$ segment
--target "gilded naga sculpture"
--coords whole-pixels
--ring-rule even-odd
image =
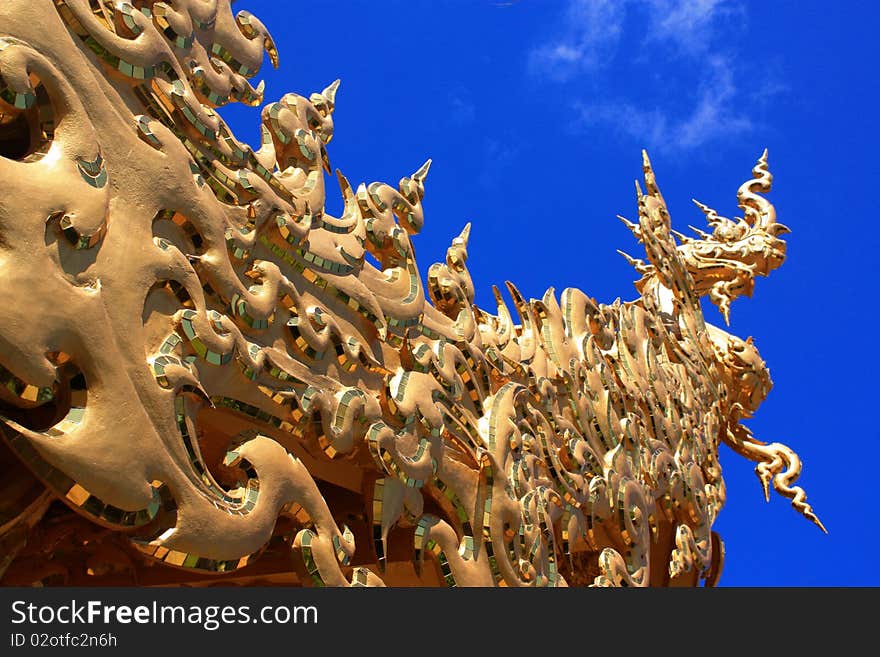
[[[324,211],[337,82],[307,98],[290,93],[263,107],[259,150],[237,140],[215,108],[231,101],[261,105],[264,85],[251,86],[265,53],[277,67],[279,57],[267,29],[247,11],[232,15],[228,1],[7,0],[0,8],[0,260],[0,394],[2,498],[0,502],[0,571],[3,584],[148,584],[459,585],[714,585],[722,571],[723,543],[711,527],[726,499],[717,447],[723,442],[754,463],[766,495],[771,485],[807,518],[822,527],[796,482],[802,464],[786,445],[758,441],[741,422],[755,412],[773,384],[755,345],[704,322],[699,301],[707,295],[727,319],[732,302],[785,260],[785,231],[766,197],[771,181],[766,151],[736,195],[744,217],[733,221],[702,205],[710,227],[690,238],[675,231],[646,155],[643,187],[637,186],[638,222],[624,221],[646,253],[644,260],[626,256],[640,275],[635,300],[605,305],[574,288],[528,300],[509,282],[510,305],[496,287],[497,310],[478,309],[467,265],[469,224],[422,281],[411,242],[423,225],[422,203],[430,161],[394,187],[380,183],[353,185],[337,171],[345,211],[337,218]]]

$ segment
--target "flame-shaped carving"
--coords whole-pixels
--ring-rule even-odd
[[[410,239],[422,229],[427,163],[394,187],[377,182],[354,187],[337,171],[345,211],[337,219],[324,210],[338,81],[307,99],[291,93],[263,107],[260,150],[238,141],[214,108],[230,101],[261,104],[265,85],[251,85],[266,51],[275,66],[279,57],[266,27],[245,11],[233,17],[227,0],[113,3],[100,0],[9,1],[0,8],[0,176],[7,190],[0,200],[0,268],[5,302],[0,309],[0,406],[5,440],[0,461],[8,486],[0,523],[5,583],[277,582],[343,586],[392,584],[511,585],[715,583],[721,571],[723,546],[711,527],[726,498],[716,451],[722,440],[758,463],[757,473],[818,524],[796,480],[801,462],[785,445],[759,443],[739,421],[755,411],[772,384],[754,345],[705,324],[698,299],[706,293],[728,316],[730,302],[783,261],[786,248],[766,194],[771,181],[765,153],[737,197],[745,218],[734,223],[705,208],[713,232],[688,239],[675,232],[646,157],[638,224],[626,222],[647,251],[636,300],[603,305],[573,288],[528,301],[508,282],[514,314],[496,289],[497,312],[476,308],[467,259],[470,224],[453,240],[444,263],[431,266],[423,287]]]

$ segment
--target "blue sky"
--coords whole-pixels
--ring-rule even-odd
[[[787,262],[768,279],[758,279],[754,299],[739,299],[732,305],[731,332],[753,336],[771,371],[776,387],[749,425],[759,439],[789,443],[805,461],[802,485],[831,534],[825,536],[776,495],[766,504],[751,466],[725,448],[721,454],[729,500],[715,526],[727,544],[727,559],[721,585],[878,585],[876,501],[880,452],[880,428],[876,420],[876,266],[877,112],[876,31],[879,6],[868,2],[677,0],[481,0],[286,2],[243,0],[235,6],[258,15],[269,28],[280,50],[281,70],[263,67],[267,103],[290,91],[306,96],[341,77],[329,160],[355,184],[377,180],[393,184],[433,157],[425,201],[425,228],[414,241],[423,275],[467,221],[473,222],[468,261],[481,307],[494,309],[490,286],[511,279],[527,296],[540,297],[547,287],[578,287],[602,302],[634,297],[634,273],[615,249],[639,255],[639,247],[615,215],[637,216],[632,180],[640,176],[640,148],[647,148],[677,229],[704,221],[689,199],[697,198],[729,216],[737,213],[735,191],[766,146],[775,180],[772,195],[780,221],[791,227]],[[258,145],[258,108],[232,107],[221,110],[239,138]],[[339,214],[342,202],[332,185],[327,210]],[[723,322],[707,301],[707,319],[719,325]]]

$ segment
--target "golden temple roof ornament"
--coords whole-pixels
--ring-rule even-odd
[[[508,282],[513,312],[497,289],[495,313],[477,307],[467,266],[469,223],[422,282],[410,240],[423,226],[422,202],[430,161],[397,184],[351,184],[337,171],[345,212],[338,218],[325,213],[325,183],[338,81],[307,99],[291,93],[263,107],[259,151],[236,139],[214,108],[232,101],[260,105],[264,87],[250,85],[266,51],[277,67],[278,54],[266,28],[247,11],[233,16],[228,1],[7,0],[0,8],[0,177],[7,192],[0,199],[0,380],[1,445],[0,572],[4,584],[150,584],[231,582],[321,585],[626,585],[715,584],[722,570],[724,544],[711,527],[726,498],[717,449],[722,441],[754,463],[766,495],[771,485],[821,528],[796,481],[802,464],[788,446],[760,443],[740,421],[753,415],[773,384],[755,345],[704,322],[699,299],[706,294],[728,319],[731,303],[785,260],[784,231],[766,197],[771,181],[766,150],[736,196],[744,218],[731,220],[700,204],[710,228],[691,237],[675,232],[648,158],[644,156],[644,189],[637,185],[638,222],[624,221],[647,252],[644,260],[626,256],[640,274],[637,299],[605,305],[573,288],[528,301]]]

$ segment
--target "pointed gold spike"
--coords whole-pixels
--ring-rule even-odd
[[[656,178],[649,158],[646,150],[642,150],[644,178],[647,193],[658,198],[660,201],[664,201],[656,182]]]
[[[340,169],[337,168],[335,171],[343,198],[347,200],[347,199],[355,197],[351,186],[349,182]]]
[[[261,79],[257,86],[254,89],[255,94],[259,97],[261,103],[265,90],[265,80]]]
[[[644,274],[652,268],[641,259],[635,258],[623,251],[618,249],[617,252],[627,261],[630,266],[634,267],[639,274]]]
[[[321,95],[325,97],[330,104],[331,110],[335,105],[335,100],[337,91],[341,82],[341,79],[336,79],[321,92]]]
[[[432,164],[432,160],[429,158],[416,172],[411,175],[411,178],[419,182],[424,182]]]
[[[522,310],[525,306],[526,302],[523,296],[515,285],[510,281],[505,281],[505,284],[513,299],[514,303],[518,310]]]
[[[775,236],[792,232],[790,228],[784,224],[778,223],[773,223],[768,227],[768,231]]]
[[[692,201],[704,214],[709,225],[714,228],[725,222],[729,221],[729,220],[719,215],[716,210],[692,198]]]
[[[694,198],[690,200],[705,214],[709,214],[715,212],[710,207]]]
[[[687,226],[702,240],[707,240],[711,239],[711,235],[691,225]]]
[[[693,239],[674,229],[670,229],[671,234],[675,236],[682,244],[685,244],[694,241]]]
[[[503,298],[499,289],[496,285],[492,285],[492,289],[493,295],[496,301],[499,306],[504,304]]]
[[[471,224],[469,221],[464,227],[460,234],[456,239],[456,241],[460,241],[464,247],[467,247],[471,228]]]
[[[279,54],[275,43],[272,37],[266,32],[263,43],[264,48],[270,59],[270,61],[274,69],[278,69],[279,65]]]
[[[640,239],[640,229],[639,225],[635,223],[630,221],[624,217],[620,215],[615,215],[636,237]]]

